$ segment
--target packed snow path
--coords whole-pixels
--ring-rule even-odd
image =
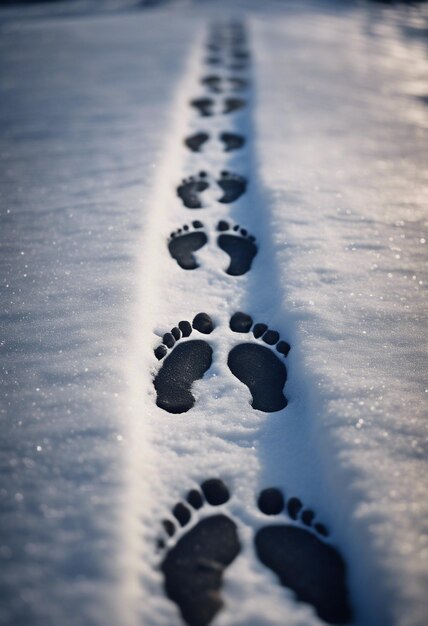
[[[120,2],[105,3],[115,15],[85,14],[85,3],[55,4],[55,8],[3,9],[1,50],[2,182],[3,364],[2,513],[1,624],[26,624],[178,626],[183,623],[175,583],[176,556],[219,517],[229,546],[220,557],[215,538],[202,548],[219,566],[212,574],[217,595],[211,623],[247,626],[346,622],[364,625],[422,625],[426,620],[427,541],[426,424],[424,420],[426,240],[422,189],[426,134],[426,68],[421,41],[422,10],[392,11],[338,3],[247,3],[231,7],[225,3],[171,4],[150,11],[117,13]],[[244,19],[250,42],[251,68],[233,68],[234,75],[219,71],[205,47],[211,24]],[[205,343],[204,373],[188,385],[192,406],[182,412],[170,412],[170,385],[161,365],[193,341]],[[272,408],[263,404],[272,393],[255,392],[248,378],[252,355],[260,362],[261,347],[285,365],[287,377]],[[326,560],[340,573],[335,594],[339,617],[318,603],[311,588],[297,583],[308,572],[320,589],[315,564]],[[284,564],[301,536],[306,547],[298,575]],[[193,565],[188,550],[184,582]],[[166,377],[168,393],[154,387]]]

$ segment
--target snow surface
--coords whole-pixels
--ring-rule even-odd
[[[428,92],[423,44],[423,9],[387,9],[359,3],[306,2],[247,2],[174,2],[138,12],[130,3],[105,3],[106,15],[89,2],[71,16],[71,2],[1,10],[1,118],[2,420],[1,585],[0,623],[14,625],[115,625],[174,626],[182,623],[175,605],[164,596],[156,546],[161,521],[187,490],[208,477],[219,476],[228,483],[233,496],[224,508],[238,524],[243,550],[225,574],[225,608],[212,624],[251,626],[322,624],[310,606],[298,603],[254,557],[253,532],[265,523],[254,502],[259,489],[276,485],[314,509],[347,561],[352,602],[359,626],[422,626],[427,620],[428,500],[426,457],[426,213],[423,194],[427,122],[425,98]],[[241,309],[277,331],[293,346],[287,359],[289,407],[272,415],[251,409],[249,392],[227,368],[227,351],[242,338],[228,331],[230,314]],[[199,82],[204,73],[204,47],[210,22],[232,15],[245,18],[252,55],[250,107],[234,115],[199,118],[188,101],[205,93]],[[152,354],[166,330],[204,310],[217,324],[209,340],[214,350],[213,367],[194,387],[197,404],[187,414],[171,415],[156,407],[152,376],[160,366]],[[249,178],[248,192],[234,205],[218,205],[219,190],[207,191],[206,209],[186,210],[174,190],[181,179],[203,169],[215,176],[225,168]],[[227,256],[215,246],[214,228],[219,218],[238,223],[256,236],[260,248],[250,273],[241,277],[226,276]],[[203,221],[211,241],[197,255],[202,267],[185,273],[169,256],[166,245],[168,234],[196,218]],[[202,154],[189,153],[182,139],[196,130],[243,132],[249,139],[243,150],[225,154],[219,141],[208,142]]]

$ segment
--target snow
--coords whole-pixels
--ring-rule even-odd
[[[164,596],[155,543],[161,532],[160,522],[186,492],[208,477],[219,476],[229,485],[233,496],[223,509],[238,525],[243,550],[225,574],[224,605],[214,625],[320,625],[311,606],[298,603],[254,557],[253,532],[267,522],[254,504],[260,488],[275,486],[303,500],[331,530],[331,541],[347,559],[351,597],[358,626],[422,626],[427,616],[426,345],[426,216],[423,191],[426,144],[426,66],[422,41],[423,9],[384,9],[366,4],[251,2],[234,3],[233,14],[245,16],[252,56],[250,106],[235,114],[200,119],[187,102],[203,94],[204,48],[210,21],[228,17],[226,3],[170,3],[139,12],[127,3],[106,3],[103,11],[83,2],[73,16],[63,3],[2,10],[1,136],[2,404],[1,583],[7,598],[0,610],[0,624],[28,624],[177,626],[182,623],[175,605]],[[287,359],[286,410],[269,414],[251,409],[249,391],[227,368],[227,352],[242,339],[227,328],[230,315],[241,310],[276,330],[292,347]],[[210,314],[217,326],[208,340],[214,351],[213,367],[194,385],[195,407],[177,416],[158,409],[151,377],[161,365],[152,354],[165,332],[202,310]],[[203,169],[216,177],[224,168],[249,178],[248,192],[232,205],[219,205],[216,186],[204,193],[205,209],[190,211],[174,193],[180,180]],[[259,247],[251,272],[238,278],[226,275],[227,257],[215,244],[215,226],[220,218],[240,225],[256,236]],[[170,257],[165,243],[170,232],[195,219],[203,221],[210,243],[197,253],[200,269],[184,272]],[[239,132],[247,136],[245,149],[225,154],[219,141],[209,141],[201,154],[188,152],[182,139],[198,130]]]

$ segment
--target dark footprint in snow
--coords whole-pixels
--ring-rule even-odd
[[[229,70],[234,71],[242,71],[247,69],[249,64],[248,63],[247,61],[240,61],[236,62],[233,62],[228,68]]]
[[[177,189],[177,194],[182,200],[184,204],[187,208],[194,209],[202,208],[202,204],[199,197],[199,194],[206,190],[210,186],[206,179],[206,173],[202,171],[197,175],[183,180],[181,185]]]
[[[157,394],[156,405],[173,414],[185,413],[194,406],[195,400],[191,392],[191,387],[195,381],[202,378],[211,365],[212,361],[212,349],[206,341],[199,339],[180,342],[180,339],[189,337],[193,329],[205,335],[210,334],[214,328],[211,318],[205,313],[200,313],[195,316],[191,326],[188,321],[182,321],[168,333],[163,336],[163,342],[154,351],[156,357],[159,361],[166,356],[161,368],[154,378],[154,384]],[[169,348],[173,349],[166,357]]]
[[[213,112],[214,100],[210,98],[205,97],[194,99],[190,101],[191,106],[192,106],[198,110],[201,116],[205,117],[212,116]]]
[[[216,55],[217,56],[210,56],[205,59],[205,63],[208,65],[213,65],[217,66],[221,64],[222,62],[222,61],[221,57]]]
[[[199,266],[194,255],[194,253],[205,245],[208,240],[206,233],[200,230],[204,226],[200,221],[196,220],[192,222],[192,226],[195,230],[192,231],[188,225],[184,226],[171,234],[168,244],[168,248],[171,255],[177,262],[180,267],[186,270],[192,270],[198,268]]]
[[[203,132],[199,132],[185,139],[184,143],[191,151],[196,152],[200,152],[202,145],[208,141],[209,137],[208,133]]]
[[[241,91],[245,89],[248,85],[248,81],[240,78],[235,77],[233,78],[229,78],[229,83],[233,91]]]
[[[191,626],[207,626],[224,605],[220,594],[223,572],[234,560],[241,549],[238,537],[236,524],[227,515],[211,512],[206,503],[214,507],[225,503],[231,498],[227,487],[220,479],[210,479],[201,484],[201,490],[192,489],[188,493],[185,501],[177,503],[172,512],[175,519],[175,524],[169,519],[163,521],[164,530],[172,538],[176,532],[176,523],[185,528],[193,516],[207,515],[177,540],[172,547],[167,546],[167,554],[160,565],[165,578],[165,590],[168,597],[177,604],[185,622]],[[159,547],[166,547],[162,540]]]
[[[242,108],[246,105],[246,101],[240,98],[226,98],[224,102],[224,106],[223,113],[226,114],[236,111]]]
[[[346,581],[346,566],[340,553],[324,539],[329,533],[322,523],[313,523],[315,512],[304,508],[299,498],[290,498],[286,504],[289,517],[308,527],[308,529],[289,523],[266,526],[260,529],[255,536],[255,546],[257,555],[261,562],[273,571],[278,577],[282,585],[292,590],[299,601],[311,604],[321,619],[331,624],[345,624],[351,621],[352,614],[349,602]],[[261,492],[258,501],[259,509],[267,515],[274,516],[280,514],[285,506],[283,494],[277,488],[269,488]]]
[[[236,49],[232,51],[232,55],[236,60],[241,61],[245,61],[249,60],[250,56],[249,52],[248,52],[244,50]]]
[[[206,86],[207,86],[209,90],[213,93],[220,93],[221,91],[222,78],[220,76],[216,75],[210,75],[201,79],[201,83]]]
[[[234,133],[224,132],[220,134],[220,140],[224,143],[225,149],[224,147],[225,152],[229,152],[234,150],[239,149],[245,144],[245,138],[242,136]]]
[[[220,180],[217,183],[223,191],[223,195],[218,201],[222,203],[230,203],[236,201],[246,190],[247,182],[245,178],[227,171],[222,171]]]
[[[237,311],[230,320],[230,329],[237,333],[249,333],[252,328],[254,338],[259,339],[270,346],[269,348],[259,343],[249,342],[237,344],[230,352],[228,356],[228,366],[232,373],[249,388],[252,396],[252,408],[265,412],[275,412],[287,407],[287,400],[283,392],[284,385],[287,379],[287,371],[284,364],[273,350],[284,356],[288,354],[290,347],[288,343],[281,340],[278,332],[268,329],[267,324],[257,323],[253,326],[253,320],[249,315]]]
[[[230,256],[230,264],[225,273],[234,276],[239,276],[244,274],[250,270],[253,259],[257,253],[257,247],[255,243],[255,237],[248,234],[247,230],[235,225],[232,230],[233,232],[228,232],[230,227],[227,221],[220,221],[217,226],[217,230],[222,233],[218,236],[217,243],[220,248]]]

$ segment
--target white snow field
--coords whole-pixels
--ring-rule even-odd
[[[360,2],[253,0],[131,4],[117,0],[101,3],[79,1],[0,7],[0,133],[1,399],[0,624],[11,626],[177,626],[184,624],[177,605],[166,596],[160,564],[177,539],[157,549],[164,519],[172,519],[171,508],[206,478],[219,477],[229,486],[231,500],[216,509],[237,524],[242,550],[224,574],[221,595],[225,605],[211,623],[216,626],[318,626],[325,623],[310,604],[298,601],[256,557],[253,536],[263,525],[292,522],[285,516],[272,521],[257,509],[257,494],[269,486],[301,499],[331,531],[327,540],[344,558],[354,626],[424,626],[428,619],[427,317],[426,312],[427,254],[426,170],[428,73],[425,56],[426,8]],[[252,408],[249,389],[233,375],[227,364],[230,349],[240,343],[261,341],[230,331],[229,318],[239,310],[278,332],[292,347],[286,358],[288,407],[271,413]],[[206,339],[213,351],[212,367],[191,388],[196,403],[189,411],[174,415],[157,406],[153,378],[162,366],[152,353],[169,330],[200,312],[209,313],[216,327]],[[215,116],[202,117],[189,101],[208,95],[200,79],[219,70],[206,67],[206,45],[212,24],[225,24],[232,18],[244,21],[252,64],[238,75],[249,81],[244,109],[222,115],[223,96],[216,96]],[[218,220],[239,225],[256,237],[258,252],[249,271],[241,276],[227,275],[228,257],[216,244]],[[169,234],[200,219],[209,242],[196,253],[199,268],[184,271],[167,251]],[[187,209],[175,191],[181,180],[202,170],[210,175],[202,209]],[[219,203],[220,189],[214,182],[225,169],[248,179],[247,191],[234,203]],[[225,153],[218,134],[226,131],[246,136],[242,149]],[[202,131],[210,135],[200,152],[190,152],[183,139]],[[178,539],[213,510],[207,505],[177,534]]]

